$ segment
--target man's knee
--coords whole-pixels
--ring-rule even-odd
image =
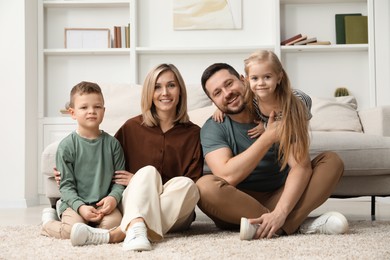
[[[196,183],[197,186],[199,190],[201,200],[206,200],[214,201],[219,198],[220,198],[222,189],[225,186],[229,184],[223,179],[211,174],[208,175],[205,175],[200,178]]]

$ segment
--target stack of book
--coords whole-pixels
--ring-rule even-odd
[[[335,17],[336,41],[337,44],[364,44],[368,43],[368,22],[367,16],[364,16],[360,13],[350,13],[348,14],[336,14]]]
[[[114,33],[113,44],[113,48],[130,48],[130,24],[126,25],[128,26],[114,26]]]
[[[286,46],[299,45],[329,45],[332,44],[328,41],[319,41],[318,42],[317,37],[309,37],[306,35],[298,34],[282,41],[281,44],[282,45]]]

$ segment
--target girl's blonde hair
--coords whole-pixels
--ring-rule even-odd
[[[159,126],[160,120],[156,111],[155,105],[153,103],[153,96],[155,89],[156,83],[160,75],[164,72],[168,71],[172,71],[175,75],[175,79],[180,87],[180,94],[176,112],[176,118],[174,119],[174,123],[185,123],[189,121],[189,117],[187,111],[187,96],[186,87],[183,79],[178,69],[172,64],[160,64],[151,70],[147,75],[144,82],[142,92],[141,103],[141,107],[143,119],[144,124],[151,127],[155,126]]]
[[[310,139],[309,138],[308,123],[309,121],[307,108],[301,100],[293,94],[290,81],[278,57],[272,51],[262,50],[251,54],[244,62],[246,76],[248,76],[250,66],[254,63],[261,63],[268,62],[276,74],[277,75],[282,75],[280,83],[277,86],[275,90],[276,99],[282,110],[282,115],[280,133],[280,141],[279,145],[278,158],[282,165],[282,169],[284,169],[288,162],[288,157],[292,154],[298,163],[302,162],[307,156],[309,152]],[[255,96],[252,93],[248,98]],[[258,98],[257,101],[259,103]]]

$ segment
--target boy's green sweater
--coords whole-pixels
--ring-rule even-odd
[[[125,169],[125,162],[122,147],[116,139],[103,131],[97,139],[92,140],[81,137],[74,131],[60,142],[56,155],[56,166],[61,174],[60,189],[62,202],[60,208],[60,215],[69,207],[78,212],[78,208],[82,205],[94,205],[103,198],[107,196],[113,196],[119,204],[122,197],[122,193],[125,187],[111,182],[115,171]]]

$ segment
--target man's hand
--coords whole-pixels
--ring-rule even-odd
[[[264,134],[267,134],[267,138],[271,138],[269,139],[272,140],[273,143],[276,143],[280,141],[280,133],[279,126],[281,122],[280,120],[277,121],[275,120],[276,114],[273,110],[270,114],[268,122],[264,128],[265,128]]]
[[[115,173],[112,181],[116,184],[118,184],[122,185],[127,186],[134,175],[134,174],[131,173],[123,170],[118,170],[120,171],[115,171]]]
[[[86,221],[93,222],[100,222],[104,215],[92,206],[87,205],[83,205],[79,207],[78,212]]]
[[[107,215],[111,213],[116,207],[117,206],[117,202],[115,198],[111,196],[106,196],[108,197],[105,197],[97,203],[95,205],[99,207],[97,211],[103,215]]]
[[[271,213],[266,213],[264,214],[260,217],[256,219],[249,219],[249,223],[254,224],[259,224],[256,234],[255,233],[254,239],[265,238],[272,238],[281,228],[285,222],[287,216],[283,214],[281,214],[274,212],[269,212]]]

